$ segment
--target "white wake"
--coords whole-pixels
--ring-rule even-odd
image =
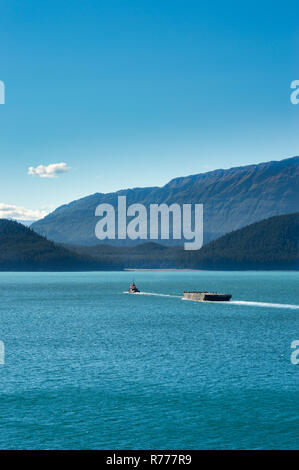
[[[178,295],[162,294],[158,293],[144,292],[138,292],[140,293],[135,293],[131,295],[143,295],[152,296],[167,297],[176,298],[180,298],[182,297]],[[129,292],[124,292],[125,294],[129,294]]]
[[[210,303],[217,304],[234,305],[245,306],[275,308],[298,309],[299,309],[299,305],[287,304],[283,304],[275,303],[251,301],[234,300],[232,301],[205,301],[203,302],[197,301],[197,303]],[[195,302],[194,300],[182,298],[182,300],[190,301]]]
[[[299,305],[289,304],[272,303],[266,302],[251,301],[235,300],[220,302],[211,301],[197,302],[198,303],[207,303],[232,305],[247,306],[258,307],[275,308],[279,308],[299,310]],[[180,295],[174,295],[157,293],[147,292],[136,293],[131,295],[137,295],[156,296],[163,297],[178,298],[184,300],[195,302],[189,299],[186,299]],[[125,291],[124,294],[129,294],[129,292]]]
[[[227,302],[225,303],[229,304],[240,305],[257,307],[261,307],[280,308],[295,309],[299,309],[299,305],[287,304],[271,303],[265,302],[245,301],[239,300],[236,300]]]

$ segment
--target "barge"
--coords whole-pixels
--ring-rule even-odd
[[[197,301],[203,301],[201,302],[208,301],[219,301],[223,302],[228,301],[231,299],[232,295],[230,294],[218,293],[214,292],[200,291],[184,291],[184,299],[188,300]]]

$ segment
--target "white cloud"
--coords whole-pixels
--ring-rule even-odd
[[[40,210],[32,210],[22,207],[10,204],[0,203],[0,218],[12,219],[23,220],[37,220],[42,218],[46,216],[50,211],[44,208]]]
[[[44,165],[40,165],[36,167],[29,167],[28,172],[28,174],[33,175],[37,175],[42,178],[54,178],[58,176],[58,175],[67,172],[70,168],[66,165],[68,164],[61,162],[63,163],[56,163],[50,164],[46,166]]]

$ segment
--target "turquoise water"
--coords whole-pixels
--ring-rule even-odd
[[[298,400],[299,366],[291,363],[291,342],[299,338],[299,273],[215,272],[134,272],[135,282],[145,292],[164,295],[130,295],[125,293],[133,273],[0,273],[0,338],[5,344],[5,364],[0,366],[0,449],[17,449],[298,449]],[[228,304],[202,303],[180,300],[183,289],[215,290],[233,293],[233,302]]]

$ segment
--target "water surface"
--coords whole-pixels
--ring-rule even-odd
[[[0,366],[0,448],[13,449],[298,449],[298,402],[299,366],[291,364],[291,342],[299,338],[299,298],[298,289],[299,273],[225,272],[124,272],[120,273],[0,273],[0,340],[4,341],[6,353],[5,364]],[[184,289],[216,290],[234,294],[231,303],[200,303],[180,300]],[[133,274],[138,287],[147,293],[164,295],[124,295]]]

